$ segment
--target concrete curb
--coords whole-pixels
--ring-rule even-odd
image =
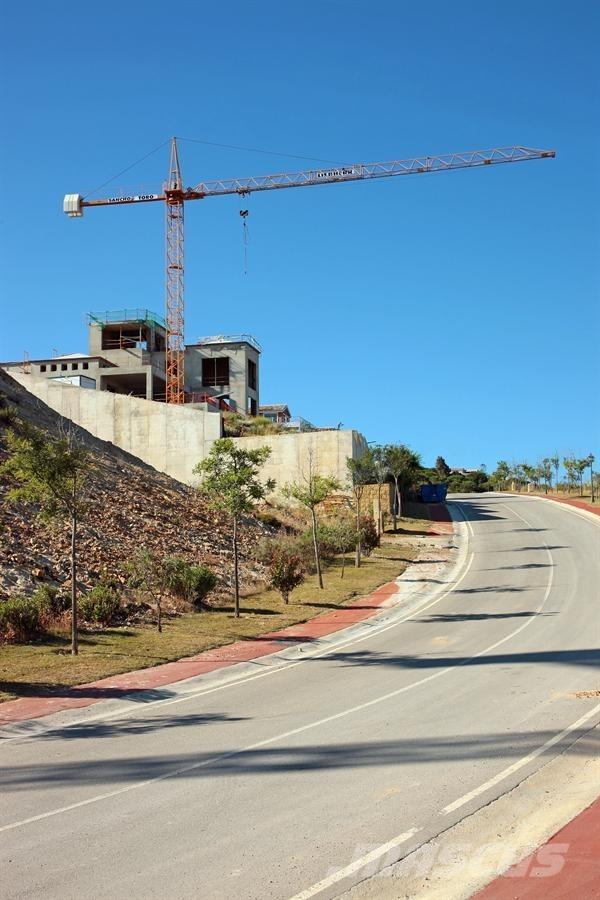
[[[547,868],[543,874],[550,877],[540,877],[542,867],[549,862],[550,854],[541,853],[536,866],[525,866],[523,862],[596,800],[600,775],[600,758],[591,752],[581,755],[581,751],[576,754],[565,752],[554,758],[511,790],[467,816],[396,863],[369,879],[358,884],[343,895],[350,900],[465,900],[476,897],[486,900],[521,900],[535,895],[526,892],[536,887],[535,897],[556,900],[568,897],[590,898],[598,895],[583,890],[572,892],[574,883],[567,884],[561,879],[562,868],[554,872]],[[564,854],[565,870],[579,859],[576,839]],[[520,874],[501,877],[516,863],[521,865]],[[594,728],[593,734],[600,738],[600,728]]]

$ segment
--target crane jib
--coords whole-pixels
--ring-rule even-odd
[[[348,166],[327,170],[319,170],[308,174],[316,179],[324,179],[346,177],[360,174],[360,170],[355,167],[346,167]]]
[[[122,203],[141,202],[160,199],[160,194],[141,194],[143,195],[123,196],[107,198],[106,202],[111,204],[116,203]]]

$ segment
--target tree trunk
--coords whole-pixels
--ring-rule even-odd
[[[398,500],[398,487],[397,480],[394,476],[395,494],[393,508],[393,530],[395,534],[397,527]]]
[[[343,580],[344,576],[346,557],[345,553],[342,553],[342,562],[341,577]]]
[[[284,602],[287,606],[289,599],[289,593],[286,591],[282,591],[282,597],[284,601]]]
[[[237,516],[233,516],[233,550],[234,572],[234,614],[237,619],[240,615],[239,586],[238,546],[237,541]]]
[[[162,634],[162,598],[159,593],[156,598],[157,618],[157,631]]]
[[[355,567],[361,567],[361,546],[360,523],[360,502],[359,498],[355,494],[356,504],[356,517],[357,537],[357,541],[355,559]]]
[[[76,538],[77,532],[77,514],[74,508],[71,519],[71,655],[78,655],[78,637],[77,604],[77,583],[76,585],[77,571]]]
[[[323,582],[317,536],[317,526],[316,515],[314,507],[311,508],[313,539],[315,562],[319,587],[323,590]]]

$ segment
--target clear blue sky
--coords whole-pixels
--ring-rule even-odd
[[[2,360],[85,349],[84,313],[89,310],[141,305],[163,311],[164,212],[160,204],[91,210],[80,220],[70,220],[60,212],[63,193],[91,190],[173,134],[344,162],[381,160],[513,144],[557,149],[557,159],[477,170],[336,186],[200,201],[186,205],[186,329],[188,342],[204,334],[250,331],[263,344],[261,400],[288,403],[293,412],[319,423],[357,427],[370,441],[406,441],[430,463],[441,453],[451,465],[495,465],[498,458],[533,460],[552,451],[599,454],[598,73],[599,6],[588,0],[508,0],[502,4],[331,0],[293,4],[278,2],[76,2],[23,2],[3,5],[3,129],[6,141],[2,163]],[[310,168],[310,162],[182,143],[184,182]],[[110,185],[159,187],[167,171],[167,147]],[[244,276],[240,205],[249,208],[249,269]]]

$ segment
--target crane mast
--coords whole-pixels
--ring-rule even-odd
[[[174,136],[171,142],[169,174],[162,193],[121,194],[114,197],[88,200],[79,194],[66,194],[62,210],[70,217],[81,217],[85,207],[119,205],[143,202],[164,202],[166,211],[166,403],[181,404],[185,403],[184,357],[185,353],[184,332],[184,205],[186,201],[233,194],[243,196],[260,191],[377,179],[405,175],[430,173],[556,157],[555,150],[542,150],[516,146],[423,157],[377,163],[361,163],[336,166],[329,169],[317,169],[242,178],[224,179],[200,183],[192,188],[184,188],[178,155],[177,140]]]
[[[184,369],[184,205],[181,173],[176,142],[174,138],[171,147],[170,169],[168,180],[165,187],[166,234],[166,403],[182,404],[185,402]]]

